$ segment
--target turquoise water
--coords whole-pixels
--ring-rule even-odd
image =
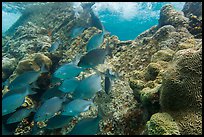
[[[151,27],[158,24],[159,15],[160,13],[160,9],[166,4],[170,4],[174,6],[176,10],[182,10],[184,3],[185,2],[121,2],[123,3],[118,2],[112,3],[114,2],[104,3],[106,2],[102,3],[98,3],[94,5],[94,10],[98,15],[101,20],[107,31],[110,31],[112,35],[116,35],[118,36],[120,40],[132,40],[134,39],[140,34]]]
[[[116,35],[118,36],[120,40],[131,40],[135,39],[138,35],[151,27],[158,24],[159,14],[159,12],[162,6],[166,4],[172,4],[177,10],[181,10],[183,8],[184,2],[121,2],[123,3],[117,2],[96,2],[96,3],[92,8],[94,11],[98,16],[105,27],[107,31],[111,32],[112,35]],[[2,33],[6,32],[12,25],[13,23],[17,21],[21,14],[15,10],[13,11],[16,11],[12,13],[12,9],[8,10],[4,10],[9,6],[5,7],[6,3],[3,3],[2,18]],[[77,6],[78,10],[81,3],[77,2],[78,8]]]

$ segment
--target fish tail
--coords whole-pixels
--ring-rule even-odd
[[[32,91],[31,87],[28,85],[27,84],[26,91],[27,96],[28,95],[32,95],[38,93],[33,91]]]
[[[98,104],[98,117],[102,118],[106,117],[106,116],[102,108],[101,104]]]
[[[106,46],[107,56],[108,54],[111,58],[112,56],[112,50],[110,46],[109,47],[109,42],[108,40]]]
[[[45,73],[49,71],[45,68],[45,64],[42,64],[41,66],[40,73]]]

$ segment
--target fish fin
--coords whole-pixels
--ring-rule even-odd
[[[79,63],[81,56],[82,58],[82,53],[77,53],[75,57],[72,61],[72,64],[77,65]]]
[[[106,74],[104,72],[100,72],[100,71],[93,67],[92,69],[97,73],[95,74],[101,75],[102,76]]]
[[[34,88],[39,89],[41,88],[37,85],[36,81],[31,84],[31,88]]]
[[[113,57],[112,53],[112,49],[109,44],[109,40],[107,40],[106,47],[107,55],[108,55],[112,58]]]
[[[106,35],[108,34],[108,35],[112,34],[108,31],[104,30],[103,32],[105,36]]]
[[[38,93],[33,91],[32,91],[31,87],[28,85],[27,84],[26,91],[27,95],[32,95]]]
[[[45,68],[45,64],[42,64],[41,66],[40,73],[45,73],[49,71]]]

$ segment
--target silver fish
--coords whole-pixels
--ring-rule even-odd
[[[52,118],[48,120],[46,128],[49,129],[54,129],[61,128],[67,125],[68,123],[69,125],[69,122],[74,118],[70,116],[64,116],[60,114],[60,115],[55,116]]]
[[[19,122],[23,119],[29,116],[32,111],[34,111],[34,108],[30,109],[25,108],[21,109],[17,111],[13,114],[12,113],[12,117],[11,115],[7,121],[7,125],[8,124]]]
[[[86,48],[87,52],[88,52],[99,47],[103,42],[104,38],[104,33],[103,32],[99,32],[101,33],[96,34],[93,36],[91,38],[88,42],[86,46]]]
[[[67,63],[69,64],[66,64],[57,69],[54,73],[54,77],[62,79],[67,79],[75,77],[79,75],[84,69],[80,67],[79,67],[76,65],[72,63]]]
[[[101,90],[102,90],[101,83],[101,76],[97,74],[93,74],[95,75],[92,75],[80,81],[79,85],[78,85],[73,94],[73,96],[76,100],[76,98],[85,99],[90,99],[94,97],[95,93]]]
[[[16,88],[23,87],[34,82],[35,81],[36,81],[41,74],[42,73],[48,72],[47,71],[44,66],[44,64],[43,64],[40,70],[41,71],[29,71],[25,72],[13,80],[9,85],[9,89],[11,90]]]
[[[48,52],[52,52],[51,53],[57,50],[59,46],[61,43],[62,42],[58,39],[55,43],[54,42],[48,50]]]
[[[79,82],[80,81],[75,78],[70,78],[72,79],[68,79],[64,80],[62,84],[60,85],[59,90],[60,90],[65,93],[74,92],[74,91],[77,87],[79,83]]]
[[[82,112],[84,112],[88,110],[91,104],[92,106],[93,104],[93,102],[92,101],[88,101],[81,99],[76,99],[72,101],[65,104],[63,104],[61,115],[72,116],[77,116]]]
[[[55,114],[56,113],[61,109],[63,101],[65,100],[63,99],[58,98],[60,97],[55,97],[51,98],[45,101],[39,108],[35,114],[34,119],[35,122],[44,121],[49,119],[53,117]]]
[[[24,92],[14,93],[11,94],[6,96],[6,97],[3,98],[2,103],[2,116],[6,115],[10,113],[15,112],[18,107],[19,107],[24,103],[25,97],[26,96],[30,94],[33,94],[33,92],[27,88],[26,89]]]
[[[79,67],[88,68],[93,68],[98,65],[101,64],[103,64],[105,60],[105,58],[107,55],[111,55],[111,50],[109,46],[108,46],[104,49],[94,49],[89,52],[80,58],[80,60],[78,64]]]

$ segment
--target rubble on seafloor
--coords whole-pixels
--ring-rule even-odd
[[[100,121],[100,132],[97,134],[108,135],[133,135],[146,134],[150,135],[154,134],[158,135],[175,134],[202,134],[202,74],[201,70],[202,64],[202,36],[202,16],[199,11],[194,10],[194,3],[187,2],[184,7],[183,12],[176,11],[171,5],[167,5],[162,8],[160,14],[159,25],[154,26],[141,34],[134,40],[130,41],[120,41],[117,36],[105,35],[104,42],[101,46],[103,49],[108,41],[112,50],[113,57],[107,57],[104,64],[100,64],[97,68],[99,71],[104,72],[108,68],[119,75],[118,79],[114,80],[110,96],[103,91],[95,96],[94,103],[101,106],[104,113],[113,115],[105,119]],[[73,21],[78,22],[74,19],[71,7],[64,7],[60,10],[54,6],[40,16],[34,14],[27,18],[28,22],[23,25],[18,27],[16,31],[13,35],[3,39],[2,46],[2,79],[6,81],[7,77],[11,81],[17,76],[25,71],[32,70],[39,70],[40,63],[44,62],[49,73],[41,76],[42,82],[45,78],[49,81],[49,75],[62,64],[73,60],[79,52],[83,55],[86,51],[86,45],[91,36],[100,31],[93,27],[87,29],[75,39],[71,43],[68,35],[69,29],[74,25]],[[92,107],[86,112],[81,113],[79,117],[75,117],[69,124],[61,129],[46,131],[48,130],[42,128],[41,134],[60,134],[65,135],[74,127],[79,120],[89,117],[97,117],[97,107]],[[14,134],[19,135],[29,134],[33,125],[32,120],[24,119],[17,127]],[[63,44],[53,53],[49,53],[47,50],[55,40],[60,37]],[[81,73],[78,77],[79,79],[95,73],[92,69]],[[47,82],[40,86],[45,89],[48,87]],[[32,100],[36,103],[34,98],[30,98],[25,101]],[[46,123],[39,123],[39,125],[46,126]],[[2,93],[9,91],[5,88]],[[203,5],[200,1],[197,5]],[[47,12],[52,9],[54,12]],[[102,84],[105,79],[102,78]]]

